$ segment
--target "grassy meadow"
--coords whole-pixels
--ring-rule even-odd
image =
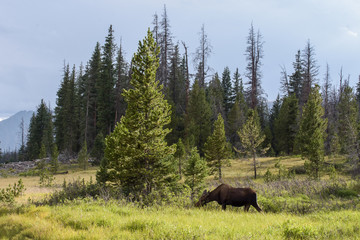
[[[224,169],[224,181],[234,186],[249,186],[257,190],[259,205],[265,211],[259,214],[251,207],[249,213],[244,213],[243,208],[228,207],[226,211],[222,211],[220,206],[216,203],[212,203],[203,208],[196,208],[189,204],[181,204],[177,201],[145,207],[135,203],[122,200],[95,200],[88,198],[75,200],[52,206],[34,204],[56,190],[60,190],[64,181],[69,182],[83,178],[87,181],[95,180],[96,167],[83,171],[76,168],[71,168],[68,174],[56,175],[52,187],[39,187],[39,176],[20,177],[16,176],[9,176],[5,178],[0,178],[0,188],[4,188],[22,178],[26,189],[25,193],[16,199],[16,204],[0,204],[0,239],[360,239],[360,186],[359,181],[352,180],[346,172],[346,166],[342,158],[326,160],[337,167],[336,173],[324,173],[321,181],[309,181],[305,174],[296,175],[294,179],[282,179],[265,183],[264,175],[268,169],[275,177],[278,173],[280,168],[275,166],[279,158],[260,158],[258,171],[259,179],[254,180],[251,162],[243,160],[232,160],[232,166]],[[299,157],[285,157],[280,159],[282,169],[302,168],[304,161]],[[210,176],[207,183],[211,189],[220,183]]]

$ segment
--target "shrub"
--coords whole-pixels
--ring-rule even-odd
[[[13,186],[9,185],[9,187],[5,189],[1,189],[0,192],[0,202],[12,203],[15,201],[15,197],[17,197],[19,196],[26,190],[24,185],[22,181],[22,179],[19,179],[18,183],[14,183],[14,185]]]

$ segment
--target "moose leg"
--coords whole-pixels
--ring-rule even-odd
[[[251,204],[248,204],[244,206],[244,211],[247,212],[249,211],[250,205]]]
[[[256,208],[256,209],[258,212],[262,212],[262,210],[258,205],[257,203],[251,205],[255,208]]]
[[[225,210],[226,210],[226,204],[224,202],[222,205],[222,209]]]

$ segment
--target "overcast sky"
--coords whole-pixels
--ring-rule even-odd
[[[152,27],[153,16],[156,11],[161,16],[165,3],[170,21],[171,30],[175,41],[185,41],[189,47],[189,52],[193,53],[198,46],[200,26],[205,24],[205,29],[214,51],[209,60],[209,64],[220,76],[225,66],[229,66],[232,73],[238,68],[243,76],[246,63],[244,55],[249,28],[252,22],[256,30],[260,30],[264,41],[263,75],[262,86],[270,101],[274,100],[279,92],[280,66],[285,65],[288,73],[292,73],[292,63],[298,49],[303,49],[309,38],[315,49],[316,58],[320,67],[319,80],[323,80],[326,63],[329,63],[332,82],[338,85],[338,73],[343,65],[343,74],[352,76],[350,83],[353,87],[357,83],[360,72],[360,0],[304,0],[300,1],[284,0],[183,0],[176,1],[154,0],[133,0],[129,1],[117,0],[0,0],[0,119],[22,110],[35,110],[42,98],[54,108],[56,100],[56,93],[61,81],[64,62],[79,66],[81,62],[86,63],[90,58],[97,41],[103,44],[110,24],[112,23],[117,43],[121,37],[126,56],[129,61],[137,47],[138,41],[143,39],[148,27]]]

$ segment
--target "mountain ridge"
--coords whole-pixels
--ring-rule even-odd
[[[35,111],[28,111],[24,110],[24,111],[17,112],[17,113],[4,120],[0,121],[0,147],[3,152],[12,151],[19,149],[21,145],[21,135],[20,124],[23,118],[24,122],[24,126],[25,140],[26,142],[26,137],[28,132],[28,128],[30,123],[30,120],[34,112]]]

